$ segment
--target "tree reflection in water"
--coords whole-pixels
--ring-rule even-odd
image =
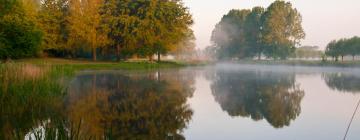
[[[73,124],[81,123],[80,128],[80,136],[88,136],[89,134],[99,139],[105,136],[110,138],[133,139],[166,139],[171,138],[180,139],[184,139],[181,132],[190,120],[193,113],[186,103],[187,97],[192,96],[194,90],[189,83],[193,81],[183,81],[188,80],[181,76],[168,75],[173,77],[167,77],[167,75],[157,72],[158,73],[141,76],[127,76],[119,74],[92,74],[79,76],[74,80],[69,89],[69,98],[67,107],[67,112],[69,115],[69,121]]]
[[[327,73],[323,75],[323,77],[327,86],[334,90],[337,90],[343,92],[358,93],[360,93],[360,76],[358,75],[353,74],[337,73]]]
[[[281,128],[285,126],[289,126],[291,121],[296,119],[301,112],[301,108],[300,103],[304,95],[304,91],[300,89],[298,84],[295,83],[295,75],[293,74],[278,73],[259,71],[239,71],[233,72],[217,71],[214,77],[214,80],[211,86],[212,92],[216,101],[220,104],[222,109],[227,112],[231,116],[251,117],[255,121],[265,119],[275,128]]]
[[[2,110],[0,113],[7,116],[0,116],[2,128],[0,138],[8,139],[38,138],[51,139],[55,137],[59,139],[184,139],[182,133],[191,119],[193,112],[187,103],[187,98],[192,96],[194,89],[194,79],[192,75],[188,73],[184,75],[177,71],[167,71],[161,72],[146,72],[133,74],[120,72],[97,72],[80,74],[73,79],[67,88],[65,96],[48,97],[37,101],[37,98],[33,100],[33,104],[26,104],[26,106],[4,106],[1,108],[10,108],[7,110]],[[22,98],[12,98],[10,102],[21,102]],[[24,114],[23,108],[37,110],[29,111],[29,115]],[[15,112],[11,110],[20,110]],[[37,107],[41,104],[41,108]]]

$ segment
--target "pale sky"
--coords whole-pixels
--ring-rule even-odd
[[[316,45],[323,49],[326,47],[327,43],[334,39],[345,38],[351,37],[356,35],[360,37],[360,0],[289,0],[293,5],[293,7],[297,8],[303,17],[303,24],[302,24],[306,34],[306,38],[302,41],[302,45]],[[193,16],[195,23],[192,27],[195,33],[197,39],[196,42],[197,47],[202,49],[211,44],[210,37],[215,24],[219,22],[224,14],[227,14],[230,9],[249,9],[255,6],[259,6],[268,7],[273,0],[184,0],[185,5],[189,8]]]

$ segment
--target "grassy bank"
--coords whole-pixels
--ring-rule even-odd
[[[39,65],[45,65],[60,66],[69,68],[77,70],[91,69],[94,70],[107,70],[111,69],[112,70],[114,69],[137,70],[155,69],[160,68],[177,68],[181,67],[199,65],[198,63],[183,62],[169,61],[157,62],[139,61],[111,62],[104,62],[100,61],[96,62],[85,60],[60,59],[50,58],[46,58],[48,59],[26,59],[14,61],[16,63],[21,63]]]
[[[300,66],[321,66],[338,67],[360,67],[360,61],[343,61],[345,62],[337,61],[339,62],[331,61],[312,60],[311,61],[303,60],[242,60],[238,61],[234,61],[237,63],[242,64],[251,64],[270,65],[281,65]]]

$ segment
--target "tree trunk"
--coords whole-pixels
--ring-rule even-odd
[[[343,59],[344,57],[342,54],[341,58],[342,62],[345,60]]]
[[[352,58],[353,61],[355,61],[355,55],[353,55]]]
[[[93,46],[92,51],[93,55],[92,53],[93,58],[93,61],[97,61],[96,50],[96,48],[94,47]]]
[[[116,53],[117,61],[120,61],[121,60],[120,55],[120,50],[121,52],[120,47],[120,45],[117,45],[116,48]]]
[[[158,60],[156,61],[160,62],[161,60],[161,55],[159,51],[157,54]]]
[[[153,60],[153,56],[151,54],[149,57],[149,61],[152,62]]]

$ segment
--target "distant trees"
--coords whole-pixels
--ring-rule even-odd
[[[352,56],[353,60],[355,60],[355,56],[358,55],[360,55],[360,37],[354,36],[356,37],[354,37],[347,39],[344,38],[339,40],[334,40],[329,43],[326,48],[325,53],[326,55],[331,57],[334,58],[335,61],[338,61],[339,57],[341,57],[341,60],[344,61],[344,56]]]
[[[192,17],[187,8],[183,4],[181,0],[148,0],[130,1],[108,0],[44,0],[40,2],[32,2],[35,0],[14,0],[15,4],[10,1],[1,2],[0,16],[1,20],[0,39],[0,45],[8,47],[1,47],[1,58],[9,57],[14,58],[20,58],[25,56],[33,56],[37,53],[44,52],[50,55],[57,56],[70,56],[74,57],[85,56],[92,56],[95,61],[98,55],[111,60],[114,55],[118,60],[128,58],[134,55],[148,57],[151,61],[153,55],[157,54],[160,61],[160,56],[178,51],[190,50],[192,49],[183,49],[185,43],[192,42],[186,40],[194,40],[193,33],[190,27],[193,23]],[[26,41],[26,43],[35,43],[33,53],[26,52],[18,57],[9,54],[9,52],[13,52],[17,53],[24,50],[8,51],[9,46],[13,47],[13,43],[22,43],[15,38],[10,37],[10,32],[15,32],[18,27],[21,32],[31,31],[22,27],[23,23],[28,24],[27,28],[33,28],[38,31],[39,35],[29,35],[38,41]],[[26,10],[27,8],[23,6],[24,1],[28,1],[34,4],[32,11]],[[11,24],[6,22],[16,22]],[[19,46],[27,46],[23,44]]]
[[[257,56],[259,60],[262,54],[268,57],[276,59],[280,58],[285,59],[292,53],[295,51],[295,46],[299,45],[301,38],[302,40],[305,36],[301,23],[303,19],[296,9],[292,8],[292,4],[290,2],[276,1],[266,9],[259,7],[255,7],[251,10],[232,10],[226,15],[222,19],[216,26],[213,32],[211,40],[217,48],[217,54],[220,59],[237,58],[249,58]]]
[[[321,58],[323,54],[323,53],[319,48],[318,46],[301,46],[303,47],[296,48],[295,52],[295,56],[293,57],[300,58],[307,58],[305,59],[312,58]]]

